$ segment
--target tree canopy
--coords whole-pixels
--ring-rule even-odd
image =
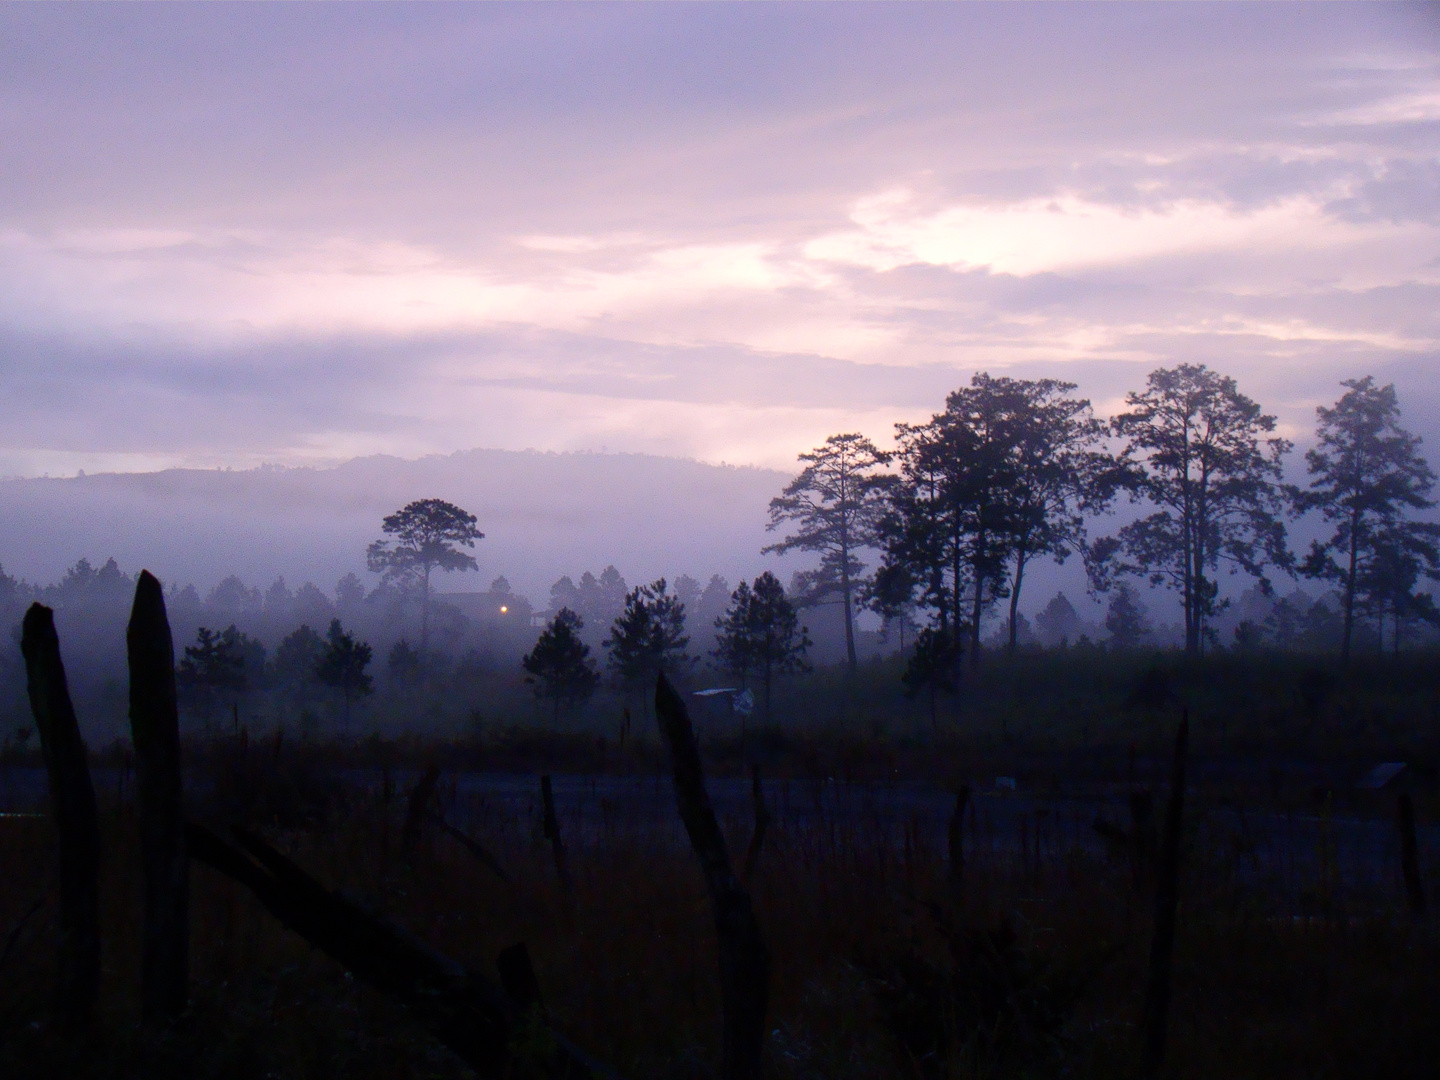
[[[1285,507],[1280,461],[1291,443],[1272,435],[1277,421],[1239,391],[1235,380],[1201,365],[1184,364],[1151,372],[1144,391],[1127,394],[1128,411],[1112,419],[1112,433],[1127,441],[1126,462],[1133,467],[1134,494],[1158,507],[1155,512],[1128,525],[1095,547],[1097,574],[1103,581],[1112,571],[1144,575],[1155,585],[1167,585],[1181,594],[1187,652],[1198,653],[1206,642],[1206,620],[1223,607],[1214,573],[1222,562],[1255,577],[1268,588],[1267,567],[1289,568],[1292,564],[1282,518]]]
[[[477,529],[477,517],[444,500],[431,498],[412,502],[399,511],[383,518],[382,531],[395,539],[374,541],[367,550],[367,565],[371,571],[381,574],[384,581],[395,584],[404,591],[419,590],[422,612],[421,655],[428,650],[429,632],[430,576],[434,569],[447,571],[479,569],[475,558],[460,548],[470,548],[485,535]]]
[[[522,667],[528,674],[538,698],[550,698],[553,705],[553,718],[557,725],[562,704],[576,705],[588,699],[599,685],[600,677],[590,656],[591,648],[580,639],[579,633],[584,624],[582,617],[568,608],[561,608],[541,633],[533,649],[522,658]]]
[[[772,720],[772,685],[775,677],[809,671],[806,653],[811,644],[807,629],[800,624],[794,607],[786,596],[783,586],[773,573],[766,571],[755,579],[753,587],[742,581],[732,595],[730,606],[724,615],[716,619],[716,647],[713,654],[722,669],[744,681],[753,674],[761,680],[765,721]]]
[[[811,598],[838,592],[844,611],[847,662],[852,672],[857,666],[853,624],[854,604],[864,565],[858,558],[858,551],[879,544],[879,523],[885,511],[889,477],[880,471],[892,458],[862,435],[852,433],[830,436],[822,446],[797,457],[806,466],[769,505],[769,531],[788,523],[798,528],[782,540],[763,549],[767,552],[810,551],[820,555],[819,569],[801,573],[800,582]]]
[[[1332,407],[1317,406],[1316,445],[1306,453],[1310,489],[1293,493],[1298,510],[1317,509],[1333,529],[1329,536],[1314,542],[1301,570],[1308,576],[1339,583],[1343,590],[1342,658],[1350,656],[1358,600],[1367,599],[1372,607],[1388,610],[1398,621],[1413,613],[1429,618],[1429,610],[1413,591],[1419,576],[1435,577],[1440,568],[1440,527],[1407,519],[1406,514],[1435,506],[1429,496],[1437,479],[1420,452],[1421,439],[1400,427],[1398,399],[1393,384],[1378,388],[1371,376],[1341,383],[1348,390]]]

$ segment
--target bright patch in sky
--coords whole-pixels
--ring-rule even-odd
[[[1430,388],[1440,353],[1440,41],[1432,9],[1399,5],[1309,6],[702,5],[409,7],[7,7],[0,16],[0,322],[0,472],[38,472],[55,463],[310,461],[373,452],[419,454],[477,447],[638,450],[783,466],[830,433],[853,428],[885,441],[895,421],[923,419],[978,369],[1068,377],[1098,403],[1118,401],[1156,366],[1192,359],[1224,370],[1298,433],[1344,378],[1370,373],[1398,383],[1419,427],[1440,426]]]

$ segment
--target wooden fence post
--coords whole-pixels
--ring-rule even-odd
[[[543,837],[550,842],[555,866],[563,901],[568,907],[571,902],[573,889],[555,807],[550,775],[546,774],[540,777],[543,811]]]
[[[1176,736],[1169,799],[1165,819],[1156,892],[1155,921],[1142,1026],[1143,1043],[1142,1076],[1149,1080],[1158,1076],[1163,1065],[1171,988],[1178,893],[1178,881],[1188,740],[1188,710],[1184,713]]]
[[[59,907],[59,972],[55,1000],[56,1010],[65,1026],[73,1032],[90,1026],[98,993],[100,962],[98,899],[99,836],[94,793],[83,744],[69,694],[51,609],[36,603],[31,606],[23,620],[21,647],[26,666],[29,701],[40,737],[48,776],[53,814],[59,837],[60,902]]]
[[[752,798],[755,820],[753,833],[747,851],[744,869],[744,879],[747,884],[751,881],[761,852],[771,816],[765,803],[759,763],[755,761],[752,765]]]
[[[439,767],[432,763],[424,771],[408,795],[406,815],[402,827],[400,850],[402,860],[408,864],[412,862],[415,850],[419,843],[421,829],[426,818],[427,807],[434,795],[440,776]]]
[[[144,887],[144,917],[142,967],[142,1015],[146,1025],[163,1025],[176,1019],[186,1009],[188,986],[188,859],[182,810],[182,787],[173,643],[160,582],[147,571],[140,572],[126,638],[130,676],[130,720],[136,760],[136,776]]]
[[[678,809],[707,883],[717,933],[723,1018],[721,1079],[726,1080],[756,1080],[761,1076],[768,995],[770,955],[752,908],[750,897],[733,872],[724,839],[706,791],[698,749],[684,702],[662,672],[658,677],[655,697],[657,721],[671,754]]]
[[[1426,914],[1426,899],[1419,870],[1413,801],[1409,793],[1402,793],[1397,800],[1397,822],[1400,834],[1402,871],[1406,888],[1410,913],[1419,919]]]
[[[954,808],[948,824],[947,834],[949,865],[949,880],[953,900],[958,903],[962,895],[965,860],[963,850],[963,821],[970,795],[969,785],[962,785],[957,792]]]

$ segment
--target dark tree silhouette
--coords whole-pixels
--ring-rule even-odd
[[[419,675],[422,668],[422,657],[409,643],[406,639],[402,638],[394,642],[387,659],[387,669],[391,677],[400,683],[406,685],[413,683]]]
[[[177,673],[177,683],[194,705],[198,705],[203,718],[208,722],[212,715],[216,698],[227,691],[237,694],[248,686],[244,643],[249,643],[233,624],[223,632],[216,632],[204,627],[198,628],[196,644],[185,648]]]
[[[540,635],[532,651],[522,658],[522,667],[528,674],[527,682],[532,682],[538,698],[550,698],[553,704],[553,720],[558,726],[561,704],[578,705],[588,700],[598,685],[600,677],[590,656],[590,647],[580,640],[579,633],[584,624],[581,616],[568,608],[561,608]]]
[[[899,566],[921,589],[926,603],[936,611],[936,629],[945,631],[953,642],[969,637],[971,664],[978,662],[981,620],[987,608],[1007,594],[1005,562],[1009,547],[1004,504],[1008,450],[1001,416],[987,381],[978,376],[973,384],[949,394],[946,410],[924,425],[897,424],[901,479],[892,492],[891,509],[884,522],[887,573]]]
[[[753,674],[761,680],[765,721],[768,725],[772,719],[772,686],[774,677],[799,673],[811,670],[805,656],[811,642],[780,582],[771,572],[767,571],[755,579],[753,588],[742,581],[732,595],[732,602],[724,616],[716,619],[716,648],[713,654],[723,669],[744,681]]]
[[[1143,497],[1159,508],[1156,512],[1121,528],[1118,536],[1101,541],[1094,547],[1096,578],[1103,584],[1115,572],[1146,575],[1154,585],[1167,585],[1181,593],[1187,653],[1202,651],[1207,619],[1222,607],[1213,573],[1222,561],[1257,578],[1267,590],[1266,566],[1291,567],[1281,515],[1280,459],[1291,446],[1284,438],[1262,438],[1275,429],[1275,419],[1238,391],[1235,381],[1202,365],[1184,364],[1150,373],[1145,391],[1126,395],[1131,410],[1112,419],[1112,433],[1127,440],[1127,460],[1136,464],[1134,497]]]
[[[890,480],[879,470],[891,460],[891,455],[876,448],[870,440],[854,433],[830,436],[822,447],[798,456],[806,465],[781,494],[770,502],[768,531],[793,522],[799,529],[763,551],[782,553],[797,549],[820,554],[820,568],[801,577],[808,594],[815,596],[838,592],[844,607],[847,662],[852,673],[857,667],[853,625],[854,605],[864,566],[857,557],[859,550],[879,545],[878,527],[886,506],[885,493]]]
[[[315,676],[325,685],[340,692],[343,700],[344,722],[348,727],[352,700],[358,696],[368,695],[373,689],[373,678],[365,672],[372,659],[372,649],[368,643],[357,643],[351,634],[344,631],[339,619],[333,619],[328,627],[326,648],[316,663]]]
[[[609,650],[608,665],[622,689],[628,694],[647,692],[661,671],[675,672],[690,661],[686,651],[690,639],[684,634],[685,608],[669,590],[666,580],[662,578],[649,585],[638,586],[627,594],[623,611],[611,627],[604,647]]]
[[[1140,646],[1152,632],[1145,609],[1134,589],[1128,582],[1121,582],[1112,589],[1105,619],[1105,627],[1109,633],[1110,648],[1121,650],[1132,650]]]
[[[998,480],[992,489],[998,501],[996,519],[1009,551],[1009,584],[1008,649],[1013,652],[1017,646],[1019,603],[1027,565],[1036,557],[1050,556],[1062,564],[1071,553],[1086,553],[1085,512],[1103,512],[1128,474],[1102,447],[1107,427],[1092,415],[1089,400],[1070,397],[1077,385],[1053,379],[1018,380],[979,373],[973,379],[969,394],[977,414],[983,417],[999,452]]]
[[[1343,382],[1348,391],[1331,407],[1317,407],[1316,446],[1306,453],[1310,490],[1292,492],[1298,511],[1317,509],[1335,529],[1327,539],[1315,541],[1301,568],[1305,575],[1339,583],[1343,591],[1342,659],[1350,657],[1357,604],[1364,583],[1379,584],[1388,579],[1392,586],[1403,577],[1407,557],[1417,573],[1440,560],[1436,545],[1437,526],[1404,520],[1406,512],[1434,507],[1429,495],[1437,479],[1420,452],[1420,438],[1400,428],[1398,400],[1394,386],[1376,387],[1372,376]],[[1392,587],[1382,585],[1380,592],[1393,592]],[[1388,569],[1377,564],[1388,560]]]
[[[477,517],[439,498],[414,501],[398,512],[383,518],[382,531],[397,539],[374,541],[367,550],[367,567],[404,590],[419,588],[422,614],[421,654],[428,653],[430,581],[432,571],[438,569],[446,571],[479,569],[475,558],[458,548],[469,548],[485,535],[476,528]]]
[[[939,691],[954,693],[958,686],[956,677],[962,645],[945,627],[924,627],[917,637],[914,650],[902,675],[906,696],[913,697],[926,690],[927,695],[932,726],[938,722],[937,696]]]

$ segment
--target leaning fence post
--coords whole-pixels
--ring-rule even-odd
[[[717,932],[723,1018],[721,1080],[755,1080],[761,1075],[769,976],[770,956],[748,895],[733,872],[724,839],[706,791],[700,758],[685,704],[662,672],[656,681],[656,714],[663,737],[670,750],[679,813],[705,876]]]
[[[1426,899],[1419,870],[1413,801],[1409,793],[1401,793],[1397,803],[1397,820],[1401,843],[1401,865],[1411,914],[1418,918],[1426,914]]]
[[[59,836],[60,903],[59,908],[59,975],[56,991],[56,1009],[66,1026],[75,1031],[90,1025],[98,992],[100,949],[98,910],[98,876],[99,844],[95,797],[82,740],[69,694],[51,609],[35,602],[24,616],[21,645],[27,671],[28,696],[40,736],[49,781],[52,809]]]
[[[185,1011],[188,986],[188,861],[182,812],[182,788],[173,644],[160,582],[147,571],[140,572],[126,638],[130,676],[130,718],[136,761],[136,774],[144,885],[144,919],[142,965],[142,1016],[147,1025],[165,1024]]]
[[[1171,986],[1178,891],[1178,878],[1188,737],[1188,710],[1183,714],[1176,738],[1171,779],[1171,787],[1165,820],[1156,893],[1155,921],[1142,1026],[1144,1042],[1142,1076],[1148,1079],[1157,1076],[1163,1063]]]

